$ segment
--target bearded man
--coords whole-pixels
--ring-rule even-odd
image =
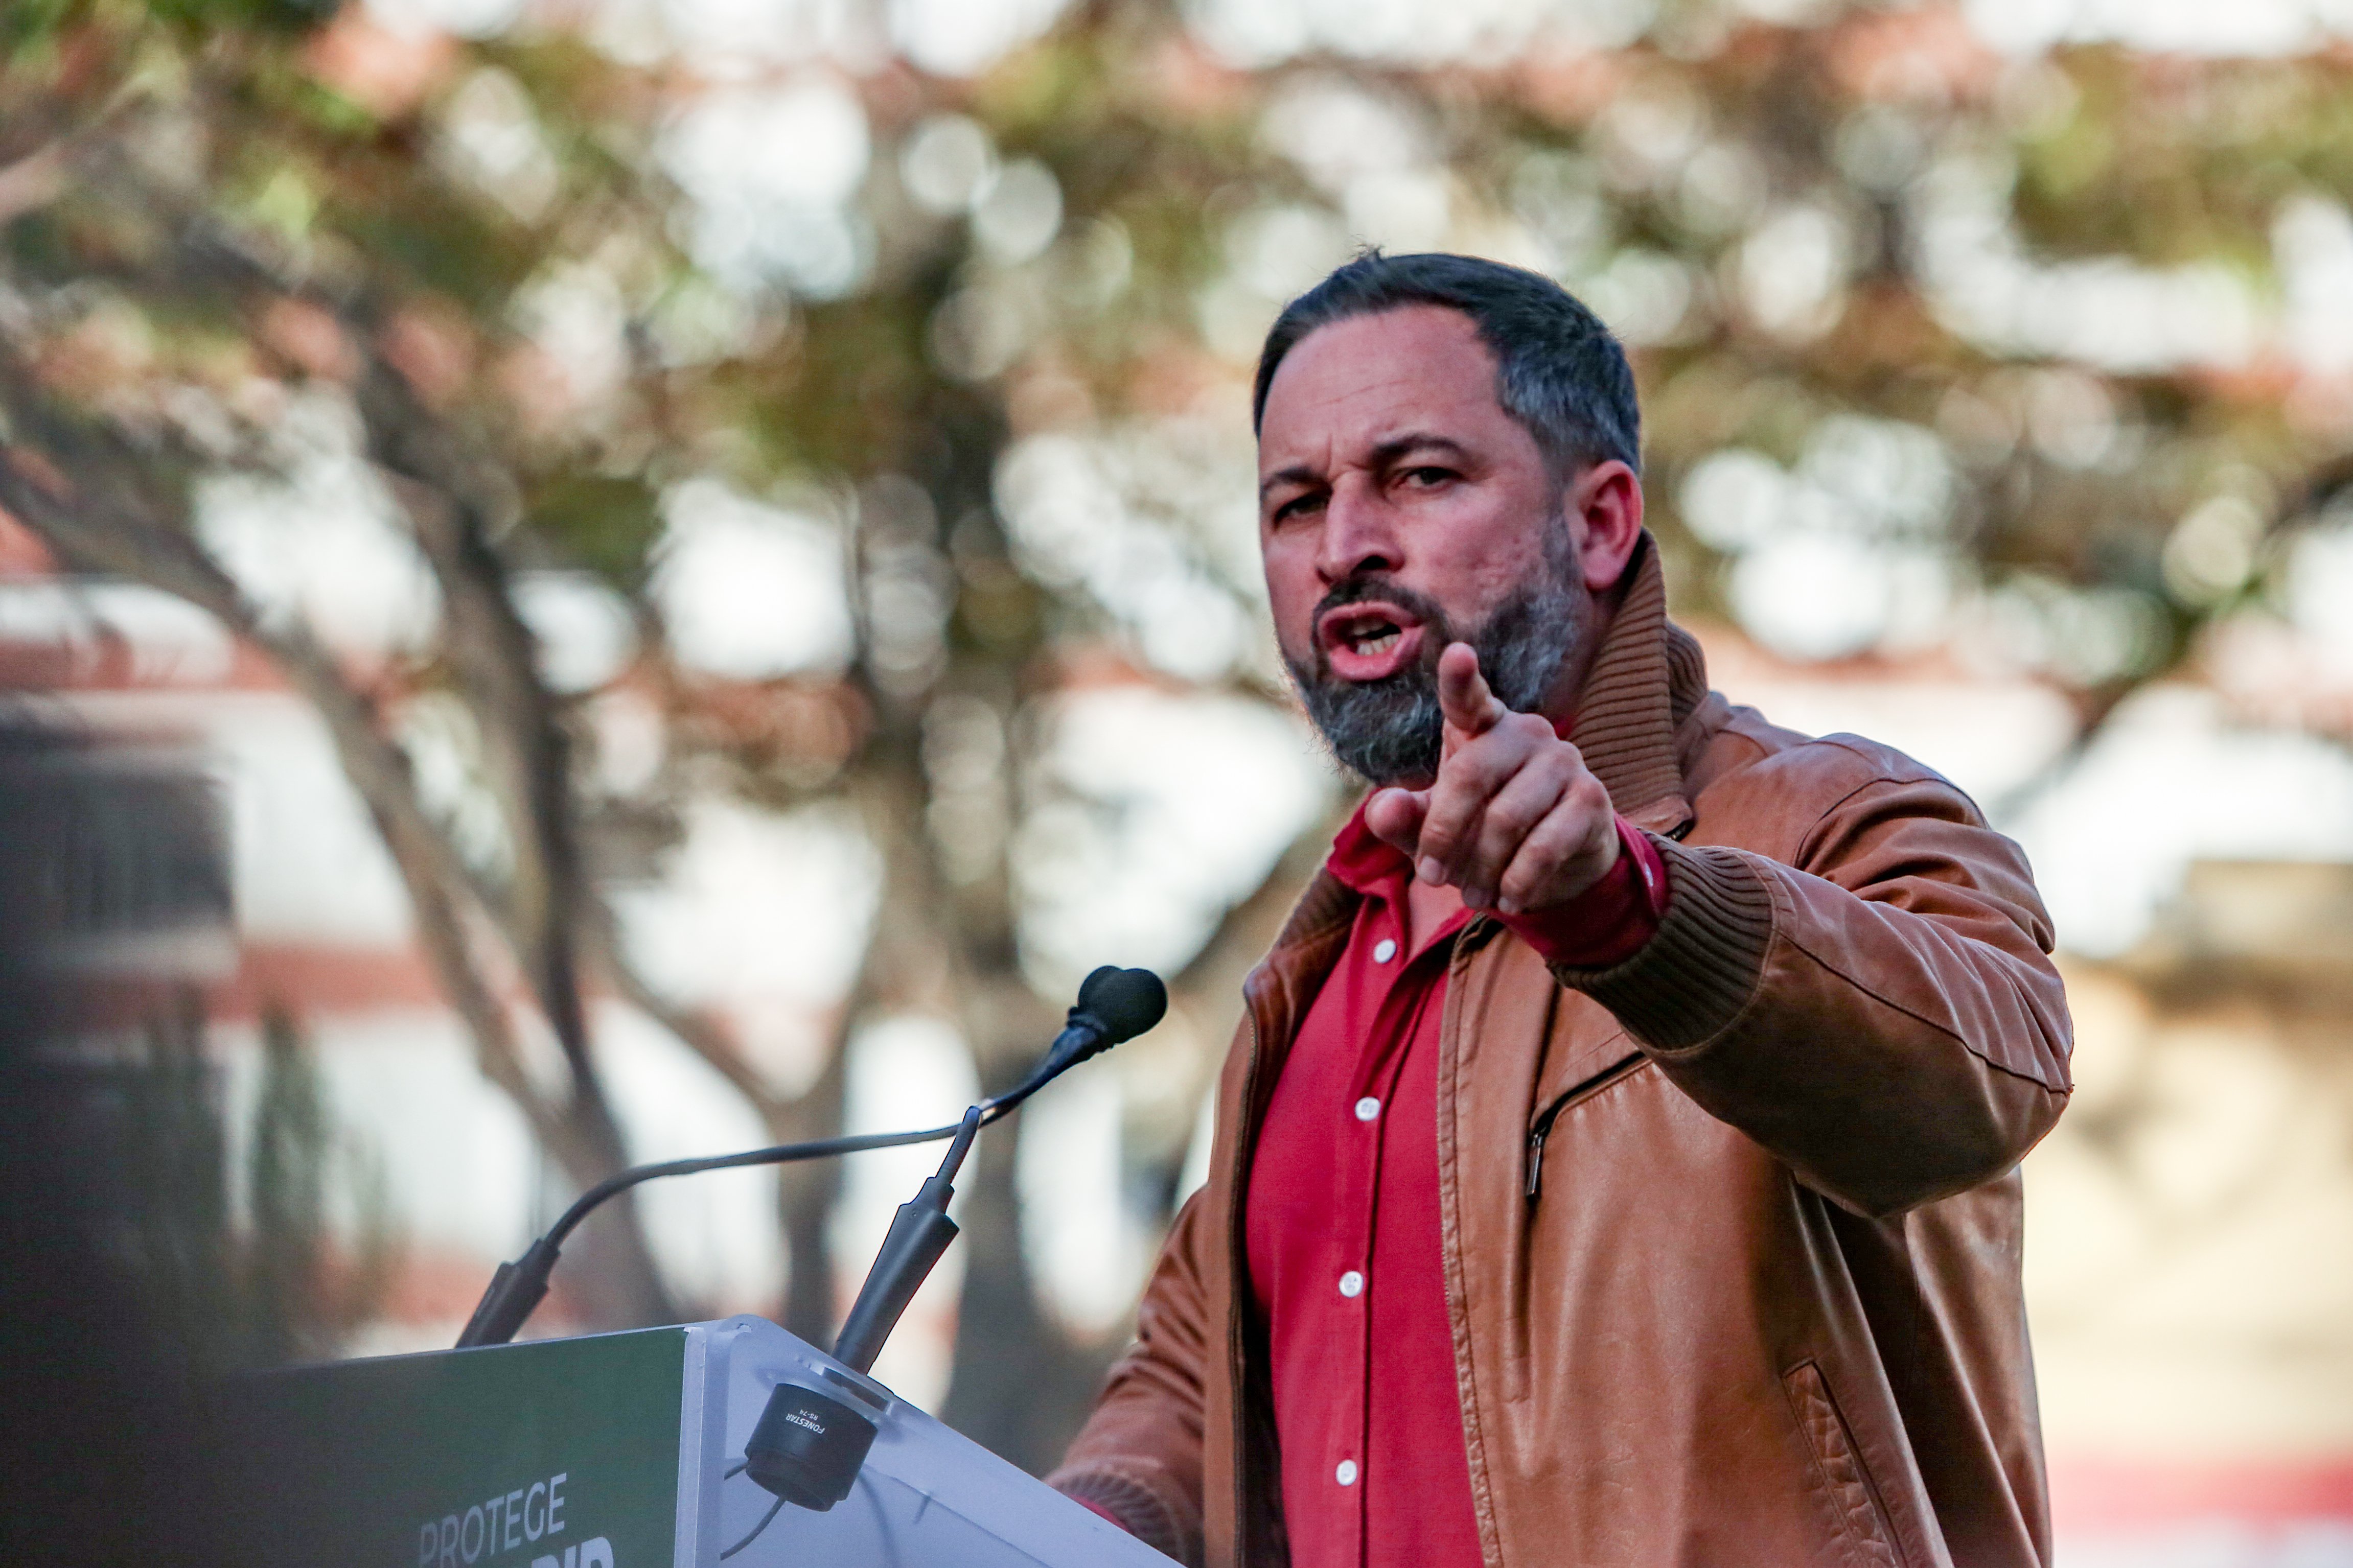
[[[1209,1183],[1179,1213],[1139,1310],[1138,1333],[1053,1482],[1181,1561],[1220,1568],[1628,1568],[2040,1565],[2050,1554],[2043,1470],[2021,1279],[2021,1159],[2065,1104],[2071,1030],[2046,920],[2023,858],[1950,783],[1891,749],[1848,734],[1810,740],[1709,691],[1697,643],[1668,621],[1657,546],[1643,529],[1634,384],[1621,350],[1588,310],[1544,278],[1468,258],[1367,254],[1288,307],[1269,334],[1256,382],[1263,555],[1277,637],[1308,710],[1339,761],[1374,784],[1246,991],[1247,1013],[1220,1081]]]

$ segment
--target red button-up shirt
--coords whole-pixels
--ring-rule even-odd
[[[1442,1268],[1436,1131],[1438,1041],[1451,945],[1470,914],[1462,910],[1404,951],[1409,860],[1365,828],[1360,811],[1336,838],[1327,868],[1363,898],[1345,952],[1311,1006],[1283,1066],[1256,1144],[1247,1203],[1246,1244],[1253,1300],[1269,1326],[1283,1503],[1293,1568],[1481,1568]],[[1648,940],[1664,906],[1663,868],[1648,840],[1620,821],[1622,857],[1603,882],[1570,903],[1506,922],[1548,957],[1586,965],[1620,962]]]

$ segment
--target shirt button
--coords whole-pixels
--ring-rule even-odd
[[[1354,1115],[1361,1121],[1370,1122],[1378,1117],[1382,1104],[1377,1098],[1367,1096],[1358,1100],[1354,1106]]]
[[[1398,943],[1392,939],[1383,938],[1374,947],[1373,955],[1377,963],[1386,963],[1394,957],[1398,950]]]
[[[1352,1460],[1342,1460],[1336,1468],[1335,1478],[1339,1485],[1343,1487],[1352,1486],[1358,1479],[1359,1471],[1357,1464]]]
[[[1361,1294],[1365,1285],[1365,1278],[1361,1272],[1350,1269],[1341,1276],[1338,1284],[1340,1293],[1345,1297],[1352,1299]]]

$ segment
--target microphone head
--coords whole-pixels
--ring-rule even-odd
[[[1100,1049],[1124,1041],[1152,1028],[1166,1016],[1168,994],[1159,975],[1145,968],[1123,969],[1106,965],[1092,972],[1082,984],[1071,1016],[1074,1022],[1082,1014],[1092,1019],[1104,1031]]]

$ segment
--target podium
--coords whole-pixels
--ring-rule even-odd
[[[1165,1568],[1170,1560],[765,1320],[744,1316],[692,1325],[301,1367],[241,1381],[227,1395],[228,1435],[248,1479],[232,1509],[240,1551],[271,1568],[714,1568],[824,1567]],[[822,1512],[779,1500],[742,1472],[747,1444],[778,1384],[834,1390],[873,1414],[876,1434],[846,1498]]]

